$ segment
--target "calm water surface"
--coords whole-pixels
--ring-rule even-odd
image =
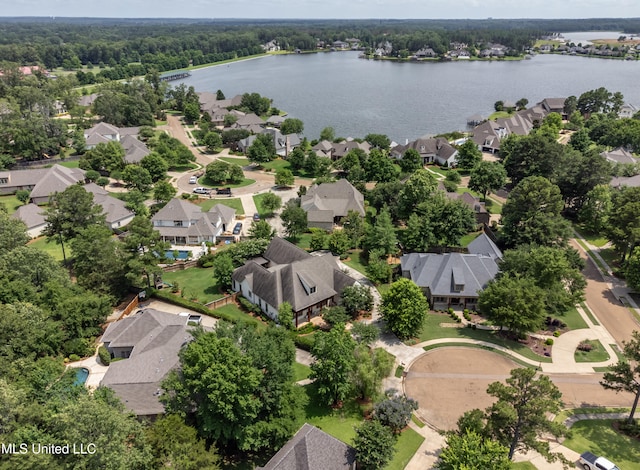
[[[356,52],[335,52],[329,53],[271,56],[196,70],[183,82],[199,91],[215,91],[219,88],[229,97],[247,92],[257,92],[272,99],[275,106],[302,120],[305,125],[305,135],[311,139],[317,138],[324,127],[333,126],[338,136],[362,137],[369,133],[383,133],[399,143],[425,135],[465,129],[467,117],[477,113],[487,116],[493,111],[493,104],[498,100],[516,101],[524,97],[532,104],[548,97],[578,96],[585,91],[603,86],[609,90],[622,92],[627,102],[640,106],[640,61],[626,61],[555,55],[539,55],[530,60],[489,62],[482,61],[460,62],[399,63],[359,59]]]

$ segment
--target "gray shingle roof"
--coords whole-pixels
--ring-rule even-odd
[[[56,164],[50,168],[36,184],[30,194],[30,198],[47,198],[52,194],[56,192],[62,192],[68,187],[85,179],[85,171],[78,168],[67,168]]]
[[[315,185],[309,188],[307,192],[301,199],[301,206],[308,214],[309,220],[323,221],[328,218],[323,211],[331,211],[334,217],[344,217],[351,210],[355,211],[364,216],[365,212],[364,205],[364,197],[358,190],[345,179],[341,179],[334,183],[324,183],[320,185]],[[321,212],[318,214],[313,214],[316,212]]]
[[[606,159],[614,163],[633,164],[637,163],[638,161],[632,154],[632,153],[621,147],[610,151],[601,152],[603,153],[599,154]]]
[[[90,183],[84,186],[85,190],[93,194],[94,203],[101,206],[106,217],[106,222],[110,224],[120,221],[132,216],[133,212],[126,208],[126,204],[121,200],[111,196],[107,191],[94,183]]]
[[[264,467],[258,467],[258,470],[349,470],[355,468],[356,454],[355,449],[330,435],[309,424],[305,423],[300,429],[269,461]]]
[[[45,220],[44,209],[30,202],[29,204],[21,206],[11,215],[12,218],[19,219],[23,221],[27,227],[27,229],[31,229],[45,224]]]
[[[470,254],[483,255],[489,256],[495,259],[502,259],[503,255],[501,251],[493,241],[489,237],[486,233],[483,232],[470,243],[467,247]]]

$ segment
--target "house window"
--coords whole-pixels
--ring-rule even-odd
[[[455,284],[454,287],[454,291],[457,292],[462,292],[460,291],[464,290],[464,285],[459,284]]]
[[[183,222],[180,220],[176,220],[178,221],[173,221],[173,226],[176,227],[181,227],[183,226]]]
[[[312,294],[316,292],[316,287],[314,286],[312,287],[310,287],[310,294]]]
[[[0,178],[0,184],[8,184],[8,179],[7,177],[4,177]]]

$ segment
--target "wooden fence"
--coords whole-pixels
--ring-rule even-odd
[[[238,295],[238,292],[237,292],[220,299],[215,300],[204,305],[208,308],[213,310],[226,305],[237,302],[236,301],[236,299]]]
[[[138,307],[139,303],[139,297],[137,294],[131,301],[124,309],[121,313],[118,319],[119,320],[128,315],[135,309]]]
[[[163,272],[173,272],[188,269],[186,268],[196,267],[197,265],[197,260],[193,260],[189,261],[179,262],[169,265],[163,266],[162,268]]]

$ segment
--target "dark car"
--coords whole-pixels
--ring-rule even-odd
[[[230,196],[232,195],[231,188],[217,188],[216,190],[216,194],[219,195],[226,195]]]
[[[238,222],[235,226],[233,230],[233,234],[236,235],[240,234],[241,230],[242,230],[242,226],[243,226],[241,222]]]
[[[254,213],[253,215],[253,219],[254,221],[258,221],[260,220],[260,216],[259,213]]]

